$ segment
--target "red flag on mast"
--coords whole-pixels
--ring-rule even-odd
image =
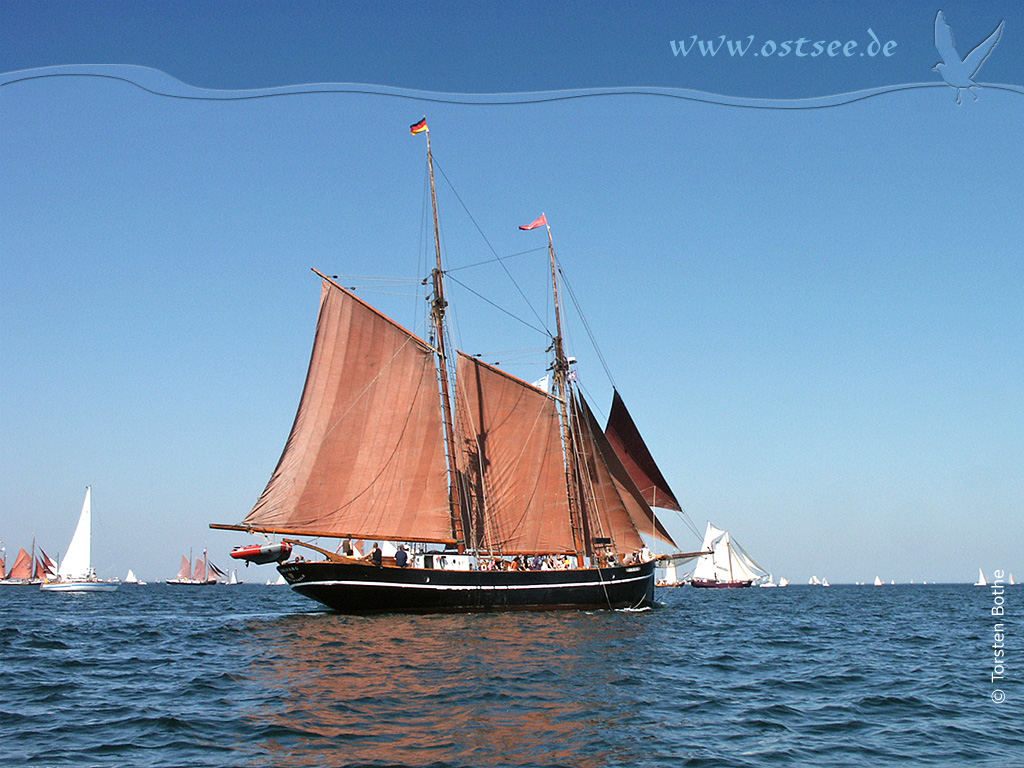
[[[538,219],[527,225],[520,225],[519,229],[524,231],[529,230],[535,229],[539,227],[547,225],[546,215],[542,214]]]

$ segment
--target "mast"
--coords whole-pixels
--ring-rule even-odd
[[[551,229],[543,213],[542,216],[549,237],[549,256],[553,289],[553,298],[556,326],[556,334],[553,340],[554,363],[552,367],[559,408],[570,518],[577,550],[588,555],[592,554],[583,507],[575,479],[578,475],[576,468],[576,445],[569,414],[569,400],[571,396],[569,385],[569,363],[564,351],[557,273]]]
[[[439,232],[439,222],[434,172],[429,132],[425,119],[411,128],[414,134],[420,132],[417,128],[421,126],[427,138],[427,154],[433,221],[436,265],[432,272],[433,296],[431,302],[431,312],[436,338],[438,376],[440,381],[442,414],[448,460],[449,484],[449,501],[453,535],[460,550],[467,544],[456,466],[456,442],[450,392],[450,382],[448,356],[446,350],[445,313],[447,302],[444,295],[443,272]]]

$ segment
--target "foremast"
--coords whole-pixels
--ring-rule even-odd
[[[463,512],[456,460],[457,441],[455,432],[451,394],[451,378],[446,339],[447,335],[445,317],[447,305],[444,292],[444,272],[442,263],[436,190],[429,130],[425,118],[410,128],[413,134],[426,133],[428,171],[431,200],[436,263],[431,275],[432,286],[431,315],[436,342],[435,350],[439,382],[448,472],[449,504],[452,526],[452,534],[460,551],[468,544],[466,533],[468,529]]]

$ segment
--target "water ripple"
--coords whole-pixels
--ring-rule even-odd
[[[1024,742],[1018,723],[1021,685],[1005,685],[1008,701],[1001,708],[990,701],[992,627],[986,615],[987,593],[963,586],[752,590],[729,594],[680,589],[660,593],[661,607],[643,612],[578,612],[504,615],[347,617],[323,612],[287,590],[255,586],[187,591],[154,585],[76,600],[11,587],[1,592],[7,628],[0,638],[0,673],[6,685],[0,706],[0,743],[8,763],[55,766],[394,766],[452,768],[481,765],[598,768],[634,766],[1021,766]],[[1008,637],[1019,637],[1019,625],[1007,610]]]

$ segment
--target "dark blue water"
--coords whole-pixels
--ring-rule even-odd
[[[282,586],[179,588],[162,586],[121,587],[112,594],[52,594],[25,587],[0,587],[0,755],[5,765],[54,766],[717,766],[1024,766],[1024,644],[1021,640],[1024,592],[1010,589],[1005,610],[1006,682],[992,684],[994,631],[992,591],[968,586],[800,587],[731,591],[659,590],[660,609],[636,612],[347,617],[328,613]],[[992,702],[998,688],[1007,701]]]

